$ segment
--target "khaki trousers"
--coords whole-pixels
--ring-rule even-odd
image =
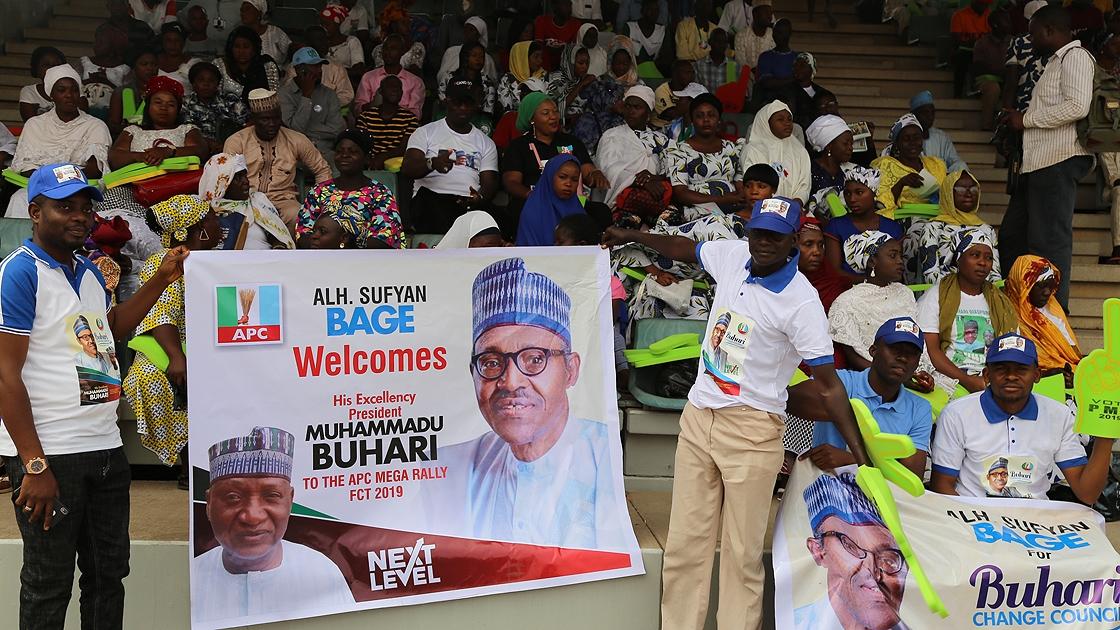
[[[699,409],[688,403],[681,416],[681,430],[676,451],[672,508],[663,565],[663,590],[661,604],[662,630],[702,630],[707,613],[713,558],[722,515],[721,551],[717,621],[720,630],[755,630],[761,626],[764,573],[763,560],[764,541],[775,480],[783,461],[782,437],[785,423],[781,416],[745,406],[717,409]]]

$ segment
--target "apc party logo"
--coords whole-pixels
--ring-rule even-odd
[[[217,345],[249,345],[282,343],[281,286],[278,284],[248,284],[250,285],[221,286],[215,287]]]

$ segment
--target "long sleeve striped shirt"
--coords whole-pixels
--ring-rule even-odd
[[[1024,152],[1022,172],[1033,172],[1056,164],[1072,157],[1089,154],[1077,141],[1076,122],[1088,115],[1092,96],[1095,61],[1090,53],[1081,46],[1079,40],[1073,40],[1048,59],[1042,74],[1035,86],[1030,103],[1023,118],[1024,132],[1023,138]]]

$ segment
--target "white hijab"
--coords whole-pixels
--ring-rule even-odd
[[[653,174],[659,174],[657,161],[647,147],[627,124],[623,123],[604,132],[599,141],[596,163],[600,165],[604,175],[610,184],[607,194],[606,202],[611,209],[615,208],[618,195],[633,183],[637,173],[646,170]]]
[[[489,213],[482,211],[470,211],[458,217],[445,235],[434,248],[439,249],[464,249],[469,247],[470,240],[479,233],[490,228],[498,229],[498,225]]]
[[[589,54],[589,65],[588,74],[598,77],[607,72],[608,68],[607,54],[601,45],[602,43],[602,34],[592,23],[585,23],[580,27],[575,42],[578,47],[584,47],[583,40],[586,33],[593,29],[599,34],[599,38],[595,46],[590,48],[585,47]]]
[[[12,171],[21,173],[53,162],[67,162],[83,165],[93,156],[103,173],[108,172],[107,153],[112,141],[109,130],[103,121],[79,110],[77,118],[65,123],[58,116],[56,108],[45,113],[31,118],[24,125],[11,166]]]
[[[456,45],[447,48],[442,56],[440,66],[437,73],[437,82],[441,82],[459,67],[459,57],[462,45]],[[466,19],[466,23],[471,25],[479,32],[479,42],[484,48],[488,48],[488,28],[484,19],[476,15]],[[493,81],[497,82],[498,78],[496,68],[492,58],[487,51],[483,72]]]
[[[801,142],[792,134],[788,138],[780,139],[773,134],[769,126],[770,117],[780,111],[790,111],[788,106],[783,102],[776,100],[764,106],[756,115],[752,125],[750,139],[741,153],[741,167],[744,172],[752,165],[760,163],[772,165],[779,174],[779,186],[775,196],[799,199],[803,202],[807,201],[811,186],[811,168],[809,155]]]

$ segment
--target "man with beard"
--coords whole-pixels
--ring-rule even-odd
[[[475,439],[448,448],[440,452],[440,461],[448,466],[448,479],[465,485],[448,489],[437,501],[442,517],[431,522],[470,523],[469,536],[564,547],[623,549],[632,525],[620,520],[610,453],[613,436],[605,422],[572,417],[568,393],[580,377],[581,357],[573,349],[570,327],[571,299],[559,285],[543,274],[528,271],[521,258],[509,258],[490,264],[479,273],[473,284],[473,350],[470,364],[479,410],[492,430]],[[465,507],[467,514],[453,514]]]
[[[795,627],[800,630],[905,630],[909,627],[900,619],[899,612],[905,589],[907,566],[903,555],[874,505],[859,489],[852,474],[844,473],[836,477],[823,474],[806,488],[803,494],[814,535],[805,541],[809,551],[817,565],[827,570],[827,596],[794,611]]]

